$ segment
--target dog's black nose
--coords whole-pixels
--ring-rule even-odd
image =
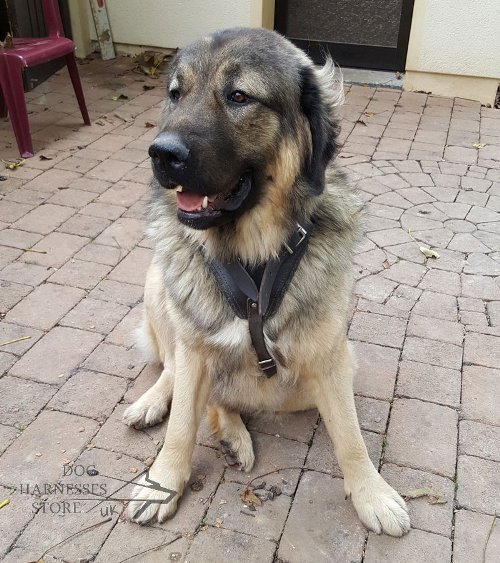
[[[149,147],[149,154],[155,165],[160,167],[166,170],[170,168],[176,170],[184,168],[189,154],[189,150],[177,135],[164,133],[158,136]]]

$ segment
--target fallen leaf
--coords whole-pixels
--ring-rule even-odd
[[[25,161],[25,159],[17,159],[14,161],[10,161],[2,160],[4,163],[6,168],[12,170],[14,170],[24,165]]]
[[[483,143],[476,143],[472,144],[472,147],[477,149],[481,149],[485,147],[486,145]]]
[[[243,502],[248,505],[253,507],[262,505],[262,501],[249,489],[247,488],[241,493],[240,497]]]
[[[5,507],[6,506],[10,503],[10,500],[9,499],[5,499],[1,502],[0,503],[0,509]]]
[[[134,473],[134,474],[138,472],[138,469],[135,467],[131,467],[129,470],[130,473]]]
[[[428,258],[438,259],[440,256],[437,252],[433,250],[423,246],[420,246],[419,249],[422,254]]]
[[[421,488],[410,491],[403,495],[405,499],[414,499],[423,497],[427,497],[429,504],[443,504],[448,503],[444,496],[440,493],[432,490],[428,488]]]
[[[374,113],[372,112],[365,111],[364,113],[363,111],[363,115],[364,115],[369,118],[373,117]]]
[[[359,123],[367,127],[367,123],[363,120],[362,119],[358,119],[357,122],[358,123]]]
[[[143,90],[148,91],[153,89],[156,87],[153,85],[147,85],[145,84],[142,86]]]
[[[52,156],[48,156],[43,154],[40,154],[39,157],[40,160],[44,161],[53,160],[53,158]]]
[[[220,528],[223,522],[224,521],[220,518],[217,518],[215,521],[214,525],[216,528]]]
[[[383,261],[383,265],[384,269],[388,269],[390,268],[390,264],[387,258]]]
[[[118,95],[112,96],[111,100],[112,99],[114,101],[124,100],[128,100],[128,96],[124,94],[120,94]]]
[[[144,126],[147,128],[152,128],[156,126],[152,123],[148,121],[146,122],[145,122]]]

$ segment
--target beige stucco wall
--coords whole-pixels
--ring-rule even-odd
[[[182,47],[194,40],[210,32],[227,27],[242,26],[261,26],[272,27],[274,3],[266,0],[125,0],[106,0],[110,23],[115,44],[168,48]],[[90,11],[88,9],[88,22],[92,40],[96,39],[95,30]]]
[[[405,89],[428,90],[432,88],[433,93],[440,95],[449,95],[449,91],[458,88],[454,95],[477,99],[485,103],[493,103],[496,87],[500,81],[500,0],[415,0],[406,67]]]

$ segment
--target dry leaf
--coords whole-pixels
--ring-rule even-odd
[[[367,127],[367,123],[363,120],[362,119],[358,119],[357,122],[358,123],[359,123]]]
[[[388,269],[390,268],[390,264],[387,258],[383,261],[383,265],[384,269]]]
[[[481,149],[485,147],[486,145],[483,143],[476,143],[472,144],[472,147],[477,149]]]
[[[53,158],[52,156],[48,156],[43,154],[40,154],[39,157],[40,160],[44,161],[53,160]]]
[[[14,161],[9,161],[3,160],[4,164],[7,169],[14,170],[24,165],[25,161],[25,159],[18,159]]]
[[[148,91],[153,89],[156,87],[153,85],[148,85],[144,84],[142,87],[144,91]]]
[[[363,115],[364,115],[369,118],[373,117],[374,113],[372,112],[365,111],[364,113],[363,111]]]
[[[215,521],[214,525],[216,528],[220,528],[223,522],[224,521],[220,518],[217,518]]]
[[[148,121],[146,122],[145,122],[144,126],[147,128],[152,128],[156,126],[152,123]]]
[[[118,95],[112,96],[111,100],[112,99],[114,101],[124,100],[128,100],[128,96],[124,94],[120,94]]]
[[[6,506],[10,503],[10,500],[9,499],[5,499],[1,502],[0,503],[0,509],[5,507]]]
[[[405,499],[414,499],[423,497],[427,497],[429,504],[443,504],[448,503],[444,496],[440,493],[432,490],[428,488],[421,488],[410,491],[403,495]]]
[[[246,488],[241,494],[240,497],[242,501],[246,504],[250,506],[261,506],[262,502],[250,489]]]
[[[419,249],[422,254],[428,258],[438,259],[440,256],[437,252],[433,250],[423,246],[420,246]]]

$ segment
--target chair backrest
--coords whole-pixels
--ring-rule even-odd
[[[58,0],[41,0],[41,2],[44,18],[45,24],[47,31],[49,37],[58,36],[64,36],[64,33],[59,9]]]

